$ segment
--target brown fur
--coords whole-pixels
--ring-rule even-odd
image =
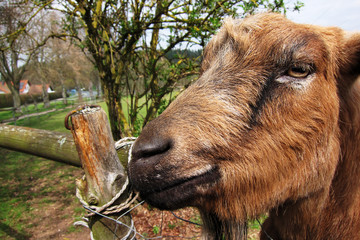
[[[203,239],[219,239],[224,236],[228,239],[242,239],[246,234],[246,221],[269,211],[269,217],[264,224],[261,239],[319,239],[360,239],[360,133],[359,84],[356,80],[360,73],[360,34],[348,34],[337,28],[327,28],[296,24],[279,15],[266,13],[249,17],[244,20],[227,19],[219,32],[210,42],[205,50],[201,77],[170,105],[164,113],[146,126],[134,146],[133,159],[129,167],[129,176],[135,189],[139,190],[143,198],[155,206],[164,209],[174,209],[186,206],[195,206],[201,211],[204,223]],[[309,77],[299,79],[288,77],[287,70],[294,66],[310,70]]]

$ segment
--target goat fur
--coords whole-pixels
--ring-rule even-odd
[[[242,20],[226,19],[223,26],[206,47],[199,79],[180,95],[161,115],[146,126],[134,146],[132,154],[134,159],[129,165],[129,176],[133,186],[146,201],[161,209],[175,209],[187,206],[194,206],[200,210],[204,222],[203,239],[246,239],[246,222],[268,212],[261,234],[261,239],[323,239],[360,239],[360,85],[358,80],[360,72],[360,34],[346,32],[338,28],[296,24],[278,14],[264,13],[248,17]],[[294,77],[289,70],[309,73],[303,77]]]

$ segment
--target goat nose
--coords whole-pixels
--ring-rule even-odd
[[[163,154],[170,150],[172,146],[172,142],[169,138],[165,138],[160,136],[153,136],[149,138],[147,137],[140,136],[135,143],[132,149],[132,160],[135,161],[139,159],[144,159],[154,157],[154,156]]]

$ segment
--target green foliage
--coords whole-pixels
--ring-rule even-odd
[[[297,1],[294,5],[294,9],[292,10],[300,12],[300,9],[306,5],[302,2],[301,1]]]
[[[159,226],[155,225],[155,227],[154,225],[152,230],[155,235],[159,234],[160,230]]]
[[[166,99],[162,99],[159,107],[158,112],[159,115],[166,109],[169,104],[169,101]]]
[[[165,57],[172,63],[178,62],[180,60],[184,58],[188,58],[196,61],[200,61],[200,59],[202,56],[202,50],[200,49],[196,50],[186,49],[172,49],[165,54]]]
[[[144,119],[143,119],[139,117],[134,121],[133,128],[133,136],[137,137],[139,136],[142,129],[143,123],[144,123]]]
[[[13,107],[13,99],[11,94],[0,94],[0,108],[4,108]]]
[[[202,221],[200,215],[197,215],[193,217],[189,220],[200,225],[202,224]],[[197,225],[197,227],[201,228],[200,227],[200,226]]]
[[[260,216],[258,219],[257,219],[249,222],[248,225],[249,223],[249,228],[252,229],[254,229],[261,230],[261,226],[266,219],[268,217],[265,215]]]
[[[176,227],[176,224],[172,224],[170,221],[168,224],[168,228],[172,230],[173,229]]]
[[[22,105],[23,104],[29,104],[34,102],[34,98],[37,102],[43,101],[42,96],[41,94],[33,95],[25,94],[21,94],[20,96]],[[13,107],[13,98],[11,94],[0,94],[0,108],[4,108]],[[56,92],[52,93],[49,93],[49,100],[54,100],[60,98],[62,98],[62,96],[61,92]]]

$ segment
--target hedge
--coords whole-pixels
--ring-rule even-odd
[[[42,95],[40,94],[29,95],[27,94],[21,94],[20,96],[22,105],[26,103],[27,104],[33,103],[35,98],[38,103],[42,101]],[[0,94],[0,108],[14,107],[13,106],[13,98],[11,94]],[[49,100],[53,100],[55,99],[62,98],[62,93],[60,92],[56,92],[52,93],[49,93]]]

